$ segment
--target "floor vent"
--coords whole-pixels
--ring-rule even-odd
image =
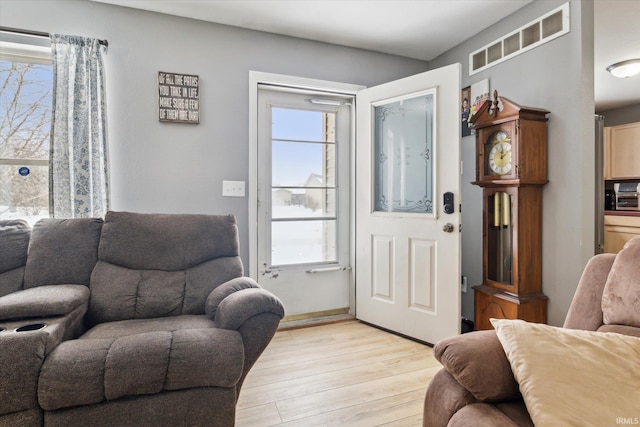
[[[543,44],[570,32],[570,3],[565,4],[499,39],[469,54],[469,75],[472,75]]]

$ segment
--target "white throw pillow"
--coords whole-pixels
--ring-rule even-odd
[[[540,324],[530,323],[520,320],[490,319],[506,354],[530,415],[536,427],[555,426],[614,426],[624,424],[640,424],[640,338],[620,334],[566,329]]]

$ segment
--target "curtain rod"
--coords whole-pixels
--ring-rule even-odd
[[[49,33],[36,31],[27,30],[14,28],[4,27],[0,27],[0,32],[8,32],[32,36],[49,38]],[[108,47],[108,40],[98,40],[99,44]]]

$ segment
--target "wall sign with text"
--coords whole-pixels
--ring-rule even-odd
[[[182,123],[199,124],[199,77],[194,75],[162,72],[158,72],[159,104],[159,122],[165,122]]]

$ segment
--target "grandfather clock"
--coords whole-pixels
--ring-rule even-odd
[[[521,106],[501,96],[494,90],[494,100],[485,102],[471,120],[475,129],[477,161],[475,184],[483,188],[483,283],[473,287],[475,291],[475,326],[477,330],[491,329],[490,318],[522,319],[528,321],[544,323],[547,317],[547,298],[542,292],[542,188],[547,182],[547,110]]]

